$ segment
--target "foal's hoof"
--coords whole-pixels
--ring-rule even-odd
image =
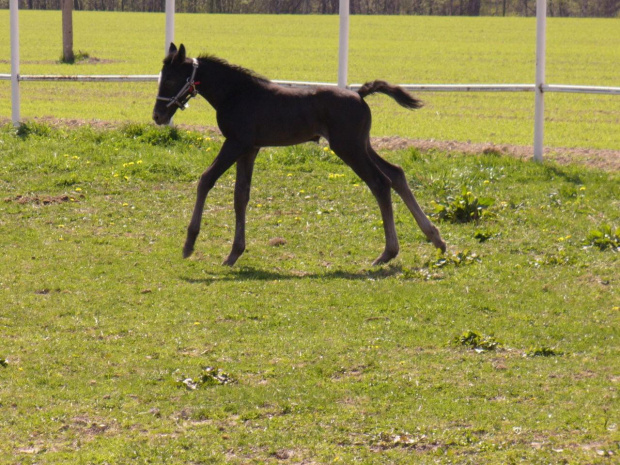
[[[446,243],[442,240],[439,241],[435,243],[434,242],[435,247],[441,250],[442,253],[445,253],[447,249]]]
[[[381,256],[378,257],[372,264],[372,266],[376,266],[381,265],[387,263],[395,257],[398,253],[397,251],[396,253],[384,251]]]
[[[222,264],[222,265],[232,267],[236,262],[238,258],[238,256],[234,257],[232,255],[228,257],[227,258]]]
[[[183,258],[187,258],[191,256],[194,250],[194,249],[193,245],[188,245],[187,243],[184,247],[183,252]]]

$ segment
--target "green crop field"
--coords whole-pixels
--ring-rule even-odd
[[[534,79],[535,49],[535,18],[466,18],[353,16],[351,22],[349,82],[359,83],[380,78],[397,83],[532,83]],[[176,20],[176,40],[185,43],[190,54],[211,53],[254,70],[272,79],[335,82],[337,78],[338,17],[334,16],[238,16],[177,14]],[[89,53],[90,60],[74,65],[58,64],[61,51],[61,12],[21,11],[20,22],[23,74],[157,74],[164,54],[164,14],[75,12],[75,49]],[[531,145],[533,137],[533,93],[501,94],[479,93],[434,93],[420,95],[427,105],[421,110],[409,113],[382,96],[369,98],[374,117],[373,135],[397,135],[410,138]],[[620,19],[566,19],[550,18],[548,26],[547,80],[551,84],[620,86]],[[21,84],[24,119],[39,117],[126,122],[149,122],[157,84],[25,83]],[[546,145],[552,147],[576,147],[620,149],[620,97],[549,93],[546,97]],[[190,111],[177,116],[177,123],[215,125],[214,114],[205,102],[194,102]],[[9,73],[9,11],[0,11],[0,53],[0,72]],[[10,118],[10,84],[4,80],[0,84],[0,118]]]
[[[402,254],[389,265],[373,268],[369,264],[383,248],[380,214],[369,190],[326,147],[314,145],[265,150],[258,158],[248,216],[248,250],[233,269],[219,265],[228,252],[234,231],[232,197],[235,171],[225,174],[207,200],[203,229],[192,259],[182,260],[181,249],[193,204],[197,177],[222,145],[216,135],[136,124],[105,130],[69,129],[29,123],[16,130],[7,124],[0,131],[0,463],[41,464],[357,463],[372,464],[613,464],[620,455],[619,429],[620,337],[619,259],[620,241],[620,180],[617,172],[526,162],[491,152],[474,156],[407,150],[385,153],[387,158],[403,166],[423,208],[433,216],[450,248],[444,256],[435,255],[400,200],[394,203]],[[452,222],[464,215],[475,222]]]

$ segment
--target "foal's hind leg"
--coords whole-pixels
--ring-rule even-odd
[[[234,204],[236,223],[235,235],[231,252],[223,264],[230,266],[234,265],[238,258],[242,255],[245,250],[245,231],[246,211],[250,196],[250,190],[254,164],[258,151],[257,149],[241,157],[237,162],[237,168],[234,198]]]
[[[338,156],[367,184],[377,201],[379,206],[382,217],[386,244],[383,253],[373,262],[373,266],[385,263],[396,257],[399,251],[399,247],[394,220],[391,197],[391,182],[373,162],[366,152],[365,147],[361,147],[357,149],[350,149],[345,145],[334,144],[330,141],[331,147]]]
[[[422,210],[408,185],[405,174],[401,167],[390,163],[380,157],[368,143],[368,152],[373,160],[379,167],[391,180],[392,186],[402,199],[414,217],[417,223],[428,239],[438,248],[444,253],[446,249],[446,244],[442,239],[439,231],[428,218]]]

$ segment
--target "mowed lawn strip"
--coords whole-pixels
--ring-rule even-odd
[[[352,16],[351,20],[349,83],[362,83],[380,78],[395,83],[432,84],[533,84],[535,75],[535,18],[463,18],[399,16]],[[329,82],[337,82],[338,50],[338,17],[332,16],[244,15],[177,14],[175,39],[187,46],[189,55],[214,54],[272,79]],[[74,12],[75,50],[86,52],[90,58],[72,66],[58,63],[62,48],[60,11],[20,11],[21,74],[158,74],[164,54],[164,14],[101,12]],[[468,141],[531,146],[533,138],[534,93],[513,93],[419,93],[426,106],[414,112],[404,110],[382,95],[368,99],[373,111],[373,135],[423,139]],[[76,83],[22,82],[22,117],[29,119],[40,117],[148,123],[157,89],[156,83]],[[617,19],[578,19],[548,18],[546,82],[553,84],[620,86],[620,29]],[[620,100],[616,95],[546,94],[546,145],[550,147],[576,147],[620,150],[618,131]],[[214,111],[199,98],[191,103],[191,110],[177,115],[176,123],[216,126]],[[9,27],[0,30],[0,72],[10,73]],[[10,82],[3,80],[0,84],[0,117],[7,119],[11,116]],[[8,11],[2,10],[0,18],[9,25]]]

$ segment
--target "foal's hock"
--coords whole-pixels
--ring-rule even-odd
[[[196,201],[183,252],[184,257],[190,256],[199,233],[204,206],[208,193],[221,175],[236,162],[237,168],[234,202],[236,227],[232,250],[223,264],[233,265],[245,250],[245,220],[254,162],[260,148],[268,146],[287,146],[325,138],[334,152],[366,183],[378,202],[382,217],[385,236],[385,250],[372,264],[386,263],[398,254],[399,246],[394,222],[391,198],[392,187],[403,200],[427,238],[438,248],[445,252],[446,246],[439,232],[422,211],[408,185],[403,170],[380,157],[370,145],[371,112],[364,99],[368,94],[381,93],[388,95],[405,108],[413,109],[420,108],[422,104],[403,89],[378,80],[364,84],[358,92],[334,87],[321,87],[302,89],[280,86],[246,69],[232,65],[221,59],[209,56],[187,59],[185,47],[171,44],[160,75],[159,91],[153,112],[153,119],[158,124],[167,124],[178,109],[184,109],[189,99],[197,95],[204,97],[216,111],[218,125],[225,139],[219,154],[201,177],[198,185]]]

